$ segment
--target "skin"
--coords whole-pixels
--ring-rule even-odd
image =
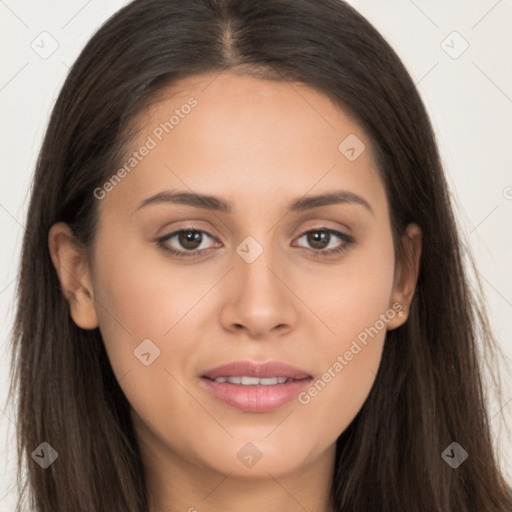
[[[385,188],[375,168],[370,141],[357,123],[320,93],[303,84],[289,84],[227,73],[189,77],[167,91],[165,97],[140,118],[141,129],[131,149],[138,150],[157,126],[194,96],[198,104],[98,203],[100,214],[97,236],[87,252],[76,243],[67,225],[56,223],[49,233],[49,249],[75,324],[87,330],[99,327],[116,376],[132,408],[132,417],[147,473],[152,511],[330,511],[329,497],[336,441],[361,408],[375,380],[387,329],[395,329],[405,322],[416,284],[421,250],[421,231],[416,224],[409,225],[403,239],[410,252],[407,260],[395,261]],[[399,301],[405,314],[394,316],[307,405],[295,400],[272,412],[250,413],[230,407],[208,395],[198,383],[204,371],[235,360],[280,361],[302,368],[318,379],[344,354],[362,331],[374,324]],[[184,205],[157,202],[137,210],[142,201],[158,192],[176,190],[221,196],[233,205],[231,214]],[[199,249],[209,249],[203,256],[186,258],[170,255],[156,244],[157,238],[191,226],[212,235],[204,236]],[[374,214],[358,203],[342,203],[286,214],[286,206],[294,199],[336,190],[341,188],[363,197],[371,206]],[[302,233],[315,228],[331,228],[351,235],[355,242],[333,258],[320,257],[321,247]],[[147,367],[134,356],[134,349],[147,338],[160,349],[160,355]],[[351,162],[337,146],[351,133],[365,143],[365,150]],[[264,250],[251,264],[242,259],[235,249],[250,235]],[[236,454],[250,441],[263,455],[251,468],[242,464]],[[337,248],[346,242],[332,235],[327,248]],[[166,245],[186,252],[176,236]]]

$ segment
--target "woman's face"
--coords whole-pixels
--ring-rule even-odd
[[[182,80],[141,119],[141,127],[131,150],[109,183],[95,191],[100,213],[97,233],[83,283],[95,300],[82,297],[70,305],[75,322],[85,328],[99,327],[115,374],[132,408],[132,418],[143,449],[154,458],[234,475],[251,476],[284,475],[326,457],[333,461],[335,441],[360,410],[372,387],[379,365],[386,332],[402,324],[412,293],[416,277],[404,277],[398,286],[387,198],[374,163],[370,141],[358,125],[324,96],[303,84],[288,84],[226,73],[202,75]],[[224,376],[296,379],[279,384],[277,380],[222,382]],[[217,368],[238,361],[249,365],[213,372]],[[294,368],[262,367],[266,363],[280,363]],[[212,198],[198,200],[195,194]]]

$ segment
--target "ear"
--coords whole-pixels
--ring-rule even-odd
[[[387,323],[387,329],[390,330],[397,328],[406,322],[409,312],[409,308],[415,291],[420,265],[422,246],[422,232],[420,227],[416,223],[411,223],[407,226],[405,234],[402,237],[404,248],[404,256],[402,261],[397,261],[395,269],[395,280],[390,302],[389,308],[399,312]],[[402,306],[399,310],[398,303]]]
[[[48,241],[51,258],[59,279],[62,291],[69,303],[71,316],[76,325],[84,329],[95,329],[98,325],[96,311],[94,305],[94,295],[88,259],[84,248],[78,242],[69,226],[62,221],[53,225],[49,232]]]

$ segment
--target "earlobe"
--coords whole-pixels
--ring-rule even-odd
[[[390,305],[388,305],[398,312],[388,323],[387,327],[389,331],[396,328],[406,322],[409,312],[409,308],[413,298],[418,278],[421,259],[422,243],[422,232],[420,227],[416,223],[412,223],[407,226],[406,231],[402,238],[404,249],[404,256],[402,261],[397,262],[395,276],[394,286]]]
[[[94,295],[89,264],[85,250],[76,240],[70,227],[62,221],[53,225],[49,231],[48,240],[50,254],[60,283],[63,294],[69,302],[71,315],[76,325],[84,329],[95,329],[98,325],[96,311],[94,303]]]

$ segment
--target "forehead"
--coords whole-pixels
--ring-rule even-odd
[[[270,199],[269,194],[279,192],[277,200],[284,195],[297,196],[343,186],[352,187],[355,193],[367,191],[375,196],[381,186],[369,140],[356,121],[323,94],[303,83],[288,83],[229,73],[208,73],[182,79],[160,92],[156,102],[138,118],[138,132],[123,163],[129,171],[108,199],[117,196],[125,205],[132,204],[143,195],[154,194],[163,189],[179,188],[219,195],[239,194],[249,191],[260,198]]]

